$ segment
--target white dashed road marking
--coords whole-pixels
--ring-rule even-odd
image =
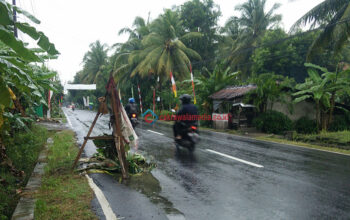
[[[88,182],[90,186],[93,190],[95,194],[97,199],[101,206],[104,214],[107,220],[117,220],[117,218],[115,214],[111,208],[109,203],[108,202],[103,193],[99,188],[88,175],[85,175],[88,180]]]
[[[228,158],[234,160],[250,165],[255,167],[262,168],[263,168],[263,166],[258,164],[253,163],[248,161],[237,158],[226,154],[215,151],[210,149],[206,149],[205,151],[215,154]]]
[[[150,130],[146,130],[148,131],[159,135],[164,135],[164,134]]]

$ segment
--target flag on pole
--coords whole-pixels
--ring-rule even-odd
[[[193,76],[191,63],[190,65],[190,69],[191,79],[193,91],[194,100],[194,104],[196,104],[196,99],[194,85]]]
[[[155,112],[155,89],[153,89],[153,112]]]
[[[141,114],[143,114],[143,112],[142,101],[141,96],[140,87],[138,83],[138,93],[139,97],[140,105]]]
[[[160,77],[158,75],[157,80],[158,86],[160,87],[159,81],[160,83]],[[158,102],[160,102],[160,96],[158,94],[157,101]]]
[[[131,86],[132,98],[134,98],[133,85]]]
[[[177,97],[176,86],[174,78],[171,71],[170,72],[171,81],[172,85],[172,89],[174,93],[174,96]]]

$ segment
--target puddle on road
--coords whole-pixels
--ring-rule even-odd
[[[167,215],[168,219],[172,220],[185,219],[183,215],[180,211],[173,207],[173,203],[168,200],[164,197],[160,195],[161,191],[160,183],[159,182],[151,173],[147,172],[148,173],[144,173],[131,176],[129,180],[123,181],[124,184],[137,191],[140,192],[150,199],[151,202],[155,204],[159,205],[163,208]]]

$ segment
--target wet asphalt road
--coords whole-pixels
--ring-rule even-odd
[[[198,145],[194,154],[190,154],[185,150],[177,151],[173,143],[171,128],[156,123],[153,127],[143,123],[137,129],[137,133],[140,137],[139,150],[143,155],[157,162],[157,168],[152,171],[152,175],[146,175],[132,179],[125,183],[119,183],[117,179],[103,174],[91,174],[91,176],[104,193],[113,210],[118,216],[128,219],[299,219],[350,219],[350,157],[342,155],[253,140],[239,137],[223,135],[201,135],[202,140]],[[95,116],[94,112],[64,109],[69,118],[81,144]],[[104,116],[99,119],[92,135],[99,135],[103,133],[111,133],[108,129],[108,117]],[[91,156],[95,151],[94,145],[90,141],[85,150],[86,156]],[[96,206],[96,212],[100,214],[103,220],[100,208]]]

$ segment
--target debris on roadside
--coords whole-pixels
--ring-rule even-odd
[[[56,119],[52,118],[37,118],[37,120],[35,121],[40,122],[49,122],[60,123],[60,121]]]
[[[80,160],[80,167],[76,170],[80,172],[84,171],[88,172],[90,171],[97,172],[101,171],[113,174],[121,173],[121,168],[118,157],[117,151],[115,147],[114,140],[110,140],[96,139],[98,140],[93,140],[97,148],[98,152],[94,154],[91,158],[87,159]],[[126,143],[125,148],[127,153],[126,158],[128,165],[129,170],[127,171],[131,174],[136,174],[150,171],[155,167],[156,167],[155,163],[146,160],[144,156],[138,153],[132,152],[130,151],[130,147]]]

